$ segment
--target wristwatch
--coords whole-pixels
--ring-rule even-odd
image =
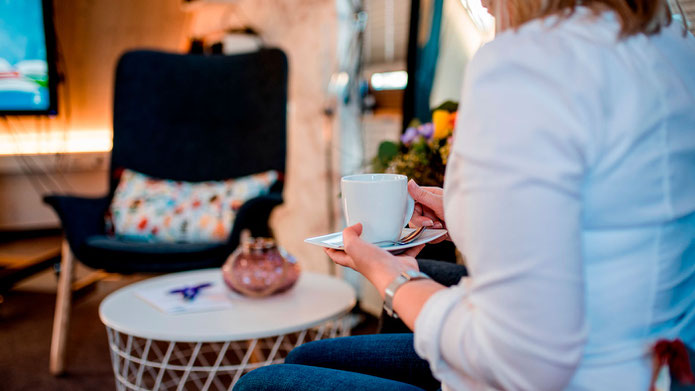
[[[398,318],[397,314],[393,310],[393,299],[396,292],[402,285],[410,281],[418,280],[423,279],[430,279],[429,276],[419,271],[413,270],[409,270],[403,272],[390,283],[385,290],[384,304],[383,305],[384,309],[389,316],[396,318]]]

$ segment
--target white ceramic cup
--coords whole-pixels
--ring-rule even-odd
[[[361,238],[366,241],[373,243],[384,241],[396,241],[400,239],[403,227],[410,221],[414,208],[414,201],[407,191],[407,177],[403,175],[391,174],[361,174],[342,177],[341,183],[342,202],[347,224],[352,225],[361,223],[363,227]]]

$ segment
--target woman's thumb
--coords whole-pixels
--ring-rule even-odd
[[[408,191],[415,201],[428,207],[431,209],[436,210],[440,207],[441,201],[439,196],[426,190],[422,188],[418,185],[411,179],[408,183]]]
[[[343,232],[343,233],[344,239],[343,237],[344,242],[360,236],[363,230],[363,227],[361,223],[357,223],[357,224],[347,227]]]

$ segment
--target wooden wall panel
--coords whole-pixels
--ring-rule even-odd
[[[54,0],[55,24],[67,80],[60,87],[59,115],[55,118],[17,117],[10,118],[12,133],[10,139],[29,133],[40,135],[33,138],[38,146],[46,146],[45,132],[78,132],[87,130],[108,140],[112,125],[112,102],[114,73],[117,60],[125,50],[145,47],[182,52],[187,46],[191,14],[183,11],[180,0]],[[57,174],[65,168],[66,159],[84,161],[84,154],[64,157],[25,160],[10,156],[0,156],[3,167],[8,165],[23,169],[3,170],[0,174],[0,231],[42,228],[57,226],[58,222],[53,212],[41,202],[43,193],[64,192],[97,195],[106,192],[107,174],[102,166]],[[7,140],[9,130],[0,122],[0,134]],[[47,174],[20,175],[23,170],[33,172],[48,171]],[[58,152],[63,151],[63,146],[57,145]],[[71,112],[69,122],[66,116],[67,111]]]
[[[126,50],[144,47],[175,51],[185,50],[187,44],[190,15],[182,9],[180,0],[54,0],[55,26],[65,69],[67,84],[61,85],[61,98],[58,118],[49,122],[54,131],[63,131],[66,111],[71,110],[69,129],[111,129],[111,119],[114,69],[118,58]],[[26,129],[35,127],[33,121],[23,120]],[[67,93],[70,101],[63,100]]]
[[[695,0],[680,0],[681,7],[683,8],[683,11],[690,22],[691,22],[690,29],[691,32],[695,33]]]
[[[389,20],[387,4],[386,0],[366,0],[364,3],[365,10],[368,14],[368,18],[365,35],[364,60],[366,64],[401,63],[405,63],[407,55],[408,32],[410,17],[410,8],[411,2],[403,0],[392,0],[393,10],[392,19]],[[387,33],[387,25],[392,25],[393,39],[393,58],[389,59],[386,56],[386,47],[391,37]]]

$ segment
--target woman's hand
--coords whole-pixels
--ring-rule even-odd
[[[415,206],[413,215],[410,221],[409,226],[413,228],[417,228],[423,226],[436,229],[446,229],[444,217],[443,194],[443,189],[438,187],[422,187],[418,185],[411,179],[408,183],[408,191],[415,201]],[[438,243],[449,239],[450,236],[446,235],[430,243]]]
[[[402,272],[408,270],[418,270],[418,266],[414,256],[418,254],[424,245],[417,246],[409,249],[400,255],[396,256],[372,244],[366,242],[359,237],[362,232],[362,224],[357,224],[346,228],[343,232],[343,240],[345,251],[326,249],[326,253],[335,263],[355,270],[371,281],[383,297],[384,291],[388,284]]]

